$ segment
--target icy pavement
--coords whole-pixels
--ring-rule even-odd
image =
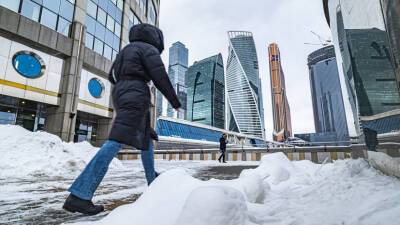
[[[71,178],[53,177],[36,177],[20,179],[0,179],[0,224],[59,224],[63,222],[69,222],[97,220],[105,216],[113,209],[121,205],[134,202],[146,188],[146,182],[143,173],[142,166],[140,161],[122,161],[124,166],[123,168],[116,169],[109,171],[96,194],[94,201],[105,205],[106,211],[99,215],[91,217],[87,217],[77,214],[67,213],[61,209],[62,204],[67,195],[66,190],[73,181]],[[212,178],[225,179],[232,179],[237,177],[243,168],[255,167],[246,165],[257,165],[253,163],[248,163],[241,166],[244,163],[218,164],[215,162],[163,161],[156,161],[156,166],[158,171],[162,172],[176,168],[183,168],[189,173],[200,179],[208,179]],[[234,169],[224,169],[229,167]]]

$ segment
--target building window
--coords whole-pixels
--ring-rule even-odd
[[[19,8],[20,4],[20,0],[0,0],[0,5],[13,11],[18,13]]]
[[[120,48],[120,41],[122,26],[122,20],[123,0],[99,0],[95,1],[91,0],[87,0],[87,11],[86,24],[87,30],[86,30],[89,41],[85,43],[87,47],[93,50],[111,60],[113,60],[114,56],[113,52],[119,52]],[[90,40],[94,37],[94,42]]]
[[[22,52],[17,52],[13,57],[12,62],[14,69],[21,75],[27,78],[37,78],[43,75],[45,68],[45,66],[42,59],[36,54],[32,52],[20,51]]]
[[[22,4],[21,10],[21,14],[26,17],[30,19],[38,22],[39,21],[40,13],[40,5],[37,4],[29,0],[24,0]]]
[[[156,25],[157,17],[155,9],[155,7],[152,1],[149,2],[151,3],[147,5],[149,5],[148,10],[148,20],[150,24],[155,25]]]
[[[140,24],[141,22],[134,12],[131,10],[130,9],[129,16],[129,29],[134,25]]]
[[[56,29],[57,23],[57,15],[49,10],[48,10],[44,8],[42,12],[41,20],[41,24],[42,24],[54,30]]]
[[[146,7],[147,3],[147,0],[136,0],[137,5],[139,5],[139,7],[142,13],[144,14],[145,12]]]
[[[88,84],[88,88],[89,92],[90,93],[92,97],[97,98],[101,98],[103,94],[104,89],[105,89],[104,85],[100,80],[96,78],[92,78],[89,82]]]
[[[19,13],[24,16],[34,21],[39,22],[45,26],[50,28],[66,36],[68,36],[70,32],[70,28],[73,18],[74,12],[74,8],[75,0],[21,0],[0,0],[0,5]]]

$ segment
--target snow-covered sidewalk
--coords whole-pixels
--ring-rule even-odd
[[[105,224],[122,225],[238,225],[294,225],[311,225],[315,224],[334,225],[379,225],[398,225],[400,212],[400,183],[398,179],[386,176],[374,169],[364,159],[336,161],[333,163],[321,165],[314,164],[308,161],[290,162],[284,154],[276,153],[263,158],[261,165],[256,169],[243,171],[239,179],[228,181],[215,180],[205,181],[197,180],[182,170],[178,169],[169,171],[165,173],[153,183],[135,203],[119,207],[102,220],[88,223],[78,223],[74,225],[92,224],[101,225]]]
[[[213,179],[204,181],[192,177],[198,172],[219,165],[215,162],[171,161],[156,161],[156,168],[163,174],[147,189],[140,161],[122,163],[116,159],[111,165],[109,171],[94,200],[105,205],[107,210],[117,208],[103,218],[109,211],[94,217],[83,217],[77,214],[69,214],[61,209],[62,203],[67,194],[66,190],[75,178],[98,149],[86,143],[75,144],[63,142],[56,136],[41,132],[33,133],[16,126],[8,126],[0,125],[0,224],[57,224],[61,221],[67,223],[74,221],[75,225],[91,224],[98,225],[229,225],[344,225],[400,225],[400,179],[387,176],[376,170],[365,160],[344,160],[320,165],[307,161],[290,162],[282,152],[265,156],[257,168],[243,171],[238,179],[230,180]],[[257,165],[237,162],[223,165],[228,167],[234,165]],[[143,191],[143,195],[136,201],[132,203]]]

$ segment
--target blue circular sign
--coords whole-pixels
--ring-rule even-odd
[[[98,79],[97,78],[93,78],[89,81],[88,85],[89,93],[95,98],[101,98],[104,90],[104,86],[102,82]]]
[[[27,78],[31,78],[32,79],[37,78],[43,75],[44,74],[45,66],[42,59],[36,54],[32,52],[22,51],[21,52],[17,52],[13,57],[12,62],[14,69],[21,75]]]

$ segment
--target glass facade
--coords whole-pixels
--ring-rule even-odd
[[[147,4],[147,0],[135,0],[136,2],[143,14],[145,14],[145,12]]]
[[[219,138],[222,136],[222,132],[194,126],[166,120],[158,119],[157,121],[156,132],[161,136],[174,137],[187,139],[198,140],[210,141],[215,142],[219,142]]]
[[[386,27],[387,31],[388,31],[389,41],[393,54],[393,61],[396,69],[398,86],[400,92],[400,1],[396,0],[381,0],[382,8],[384,14]]]
[[[133,25],[140,24],[141,22],[140,20],[132,10],[130,10],[129,13],[129,30]]]
[[[329,141],[341,143],[349,142],[349,136],[346,116],[343,99],[342,91],[340,81],[338,68],[335,55],[334,46],[327,46],[310,54],[308,58],[308,64],[310,72],[310,78],[313,107],[315,129],[317,133],[333,133],[333,139]]]
[[[151,25],[156,25],[157,17],[156,11],[155,8],[153,1],[150,1],[148,5],[148,23],[153,24]]]
[[[157,90],[156,93],[156,117],[159,117],[163,115],[163,96],[161,92]]]
[[[194,63],[188,70],[186,75],[187,97],[187,120],[219,128],[224,129],[225,102],[224,87],[224,69],[222,55],[219,54]]]
[[[87,26],[86,34],[86,38],[85,45],[89,48],[93,50],[111,60],[114,60],[116,56],[120,49],[121,37],[122,24],[123,10],[123,0],[87,0],[87,5],[86,28]]]
[[[331,29],[333,34],[333,39],[338,57],[338,62],[343,65],[345,75],[350,97],[355,96],[352,103],[354,112],[359,118],[361,127],[377,130],[374,127],[375,122],[395,113],[400,116],[397,112],[400,108],[400,95],[398,89],[396,78],[396,70],[395,61],[393,57],[393,49],[390,44],[384,20],[381,2],[378,0],[371,0],[367,1],[359,0],[330,0],[328,3]]]
[[[44,129],[46,109],[46,105],[41,103],[21,99],[4,95],[0,95],[0,124],[7,124],[18,125],[23,127],[28,130],[33,131],[43,130]]]
[[[227,96],[229,109],[229,113],[227,119],[228,129],[233,131],[237,130],[242,133],[259,137],[264,139],[264,130],[261,82],[259,75],[257,54],[253,37],[251,32],[237,31],[239,32],[228,32],[230,42],[229,47],[229,54],[227,64],[226,79]]]
[[[87,141],[92,144],[95,144],[97,135],[98,125],[97,120],[98,122],[99,117],[85,113],[81,112],[78,112],[78,115],[76,121],[74,138],[74,142],[80,142]]]
[[[188,50],[185,45],[180,42],[176,42],[170,47],[169,52],[169,65],[168,72],[169,78],[175,89],[182,105],[182,107],[179,112],[175,112],[175,111],[170,104],[168,104],[167,115],[174,118],[185,119],[186,114],[187,94],[186,85],[185,87],[186,79],[186,74],[188,67]]]
[[[75,0],[0,0],[0,5],[16,12],[32,20],[40,23],[67,36],[69,35],[72,21],[73,21]]]
[[[156,131],[160,136],[167,137],[180,138],[194,140],[215,142],[219,143],[219,140],[223,133],[227,133],[222,130],[215,128],[209,127],[211,128],[204,127],[200,124],[192,123],[184,121],[172,121],[169,119],[158,118],[156,125]],[[250,144],[254,147],[266,147],[266,142],[261,139],[247,136],[245,142],[242,144],[246,145]],[[236,135],[228,134],[228,139],[230,144],[234,144],[236,141],[229,138]],[[243,138],[243,136],[240,137]]]

